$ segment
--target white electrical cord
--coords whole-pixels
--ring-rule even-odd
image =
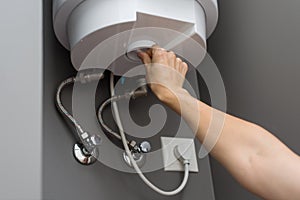
[[[182,182],[180,186],[176,189],[172,191],[164,191],[157,187],[148,180],[138,166],[133,157],[129,148],[127,141],[126,136],[123,129],[122,123],[120,117],[117,103],[114,101],[113,103],[112,101],[113,110],[115,117],[116,123],[119,129],[123,145],[126,153],[129,158],[132,165],[135,170],[144,183],[150,187],[152,189],[158,193],[162,195],[169,196],[175,195],[182,191],[185,187],[188,181],[189,173],[189,162],[190,161],[186,160],[183,162],[185,171],[184,172],[184,177]],[[111,96],[115,96],[114,85],[114,77],[113,73],[111,73],[110,80],[110,84]]]

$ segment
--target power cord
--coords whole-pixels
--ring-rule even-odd
[[[148,186],[153,190],[160,194],[167,196],[170,196],[175,195],[181,192],[185,187],[188,181],[189,173],[189,163],[190,165],[189,159],[184,157],[184,152],[181,152],[179,148],[177,148],[178,157],[184,158],[182,161],[179,159],[182,163],[184,166],[184,177],[182,182],[178,188],[172,191],[165,191],[159,188],[153,184],[145,177],[143,173],[140,169],[133,157],[129,147],[128,144],[123,128],[119,113],[118,106],[116,102],[117,101],[112,101],[113,109],[115,116],[116,123],[119,129],[123,145],[126,153],[130,160],[133,167],[139,176],[147,186]],[[111,95],[113,96],[115,95],[114,88],[114,77],[112,73],[111,72],[110,81]],[[174,152],[175,154],[175,149]]]

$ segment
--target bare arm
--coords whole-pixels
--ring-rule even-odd
[[[210,154],[226,168],[240,184],[253,193],[265,199],[279,200],[288,199],[299,199],[300,195],[300,158],[269,132],[261,127],[254,124],[214,109],[200,101],[192,97],[187,91],[182,88],[184,78],[187,71],[187,65],[176,57],[174,53],[165,51],[157,46],[146,52],[138,54],[146,65],[147,79],[153,92],[156,94],[159,99],[183,117],[190,127],[195,130],[197,137],[202,143],[209,132],[209,127],[214,112],[214,120],[221,122],[225,118],[224,125],[219,137]],[[200,121],[197,116],[201,116]]]

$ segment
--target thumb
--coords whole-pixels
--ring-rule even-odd
[[[142,51],[138,53],[138,57],[141,59],[144,64],[150,64],[152,61],[149,55],[145,52],[142,52]]]

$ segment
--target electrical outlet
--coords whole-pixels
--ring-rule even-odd
[[[161,137],[162,149],[163,158],[165,171],[184,171],[184,167],[182,163],[175,157],[174,152],[174,148],[178,145],[182,145],[186,146],[186,148],[187,154],[191,155],[190,158],[189,172],[198,172],[198,166],[196,154],[194,141],[193,139],[183,138],[179,138]]]

